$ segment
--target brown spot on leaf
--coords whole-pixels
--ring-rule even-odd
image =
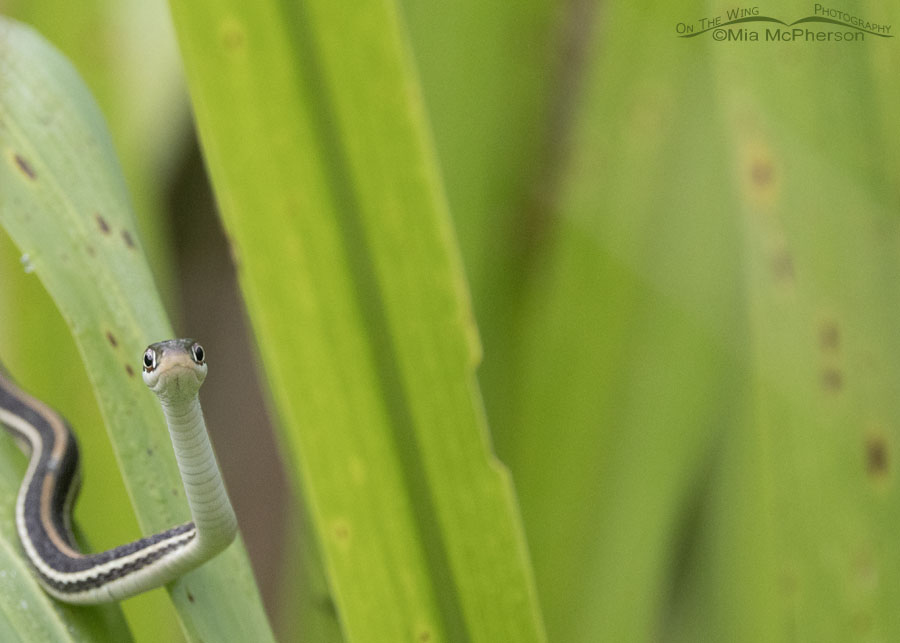
[[[133,249],[135,248],[135,244],[133,239],[131,235],[128,230],[123,229],[121,233],[123,239],[127,247]]]
[[[108,223],[103,216],[98,213],[95,215],[95,219],[99,228],[103,234],[110,234],[110,227]]]
[[[776,279],[780,281],[789,281],[793,280],[795,273],[793,258],[787,250],[780,250],[772,257],[772,270]]]
[[[28,178],[32,180],[36,179],[36,172],[27,160],[19,154],[15,154],[14,157],[15,162],[23,174],[25,174]]]
[[[820,345],[823,350],[828,351],[835,351],[839,348],[840,342],[840,331],[837,325],[832,322],[825,322],[820,329]]]
[[[96,256],[96,249],[91,245],[86,245],[86,250],[89,256],[94,257]]]
[[[865,445],[866,457],[866,465],[867,473],[873,477],[882,477],[887,474],[889,466],[888,447],[885,439],[881,436],[870,436],[867,440]]]
[[[108,331],[106,333],[106,337],[108,341],[112,347],[117,347],[118,343],[115,337],[112,332]]]
[[[194,597],[191,593],[190,591],[186,591],[187,597],[190,603],[194,603],[195,602],[195,598]]]
[[[130,378],[134,376],[134,371],[131,365],[126,363],[125,368],[126,372]]]
[[[421,631],[418,637],[418,640],[424,643],[431,640],[431,633],[428,631]]]
[[[751,179],[754,185],[761,188],[765,187],[771,184],[774,178],[774,168],[771,162],[766,159],[757,159],[752,163],[750,173]]]
[[[823,387],[827,392],[836,393],[842,389],[843,385],[843,377],[842,372],[834,368],[825,368],[822,373],[822,383]]]
[[[222,44],[227,51],[234,52],[245,47],[246,36],[243,26],[238,22],[234,20],[226,20],[223,24],[220,31]]]
[[[345,521],[339,521],[334,524],[334,534],[337,540],[342,541],[348,541],[350,537],[350,531],[349,527]]]
[[[779,199],[779,185],[781,181],[776,155],[764,139],[755,136],[741,143],[741,182],[744,193],[753,211],[759,214],[771,215],[775,213],[775,207]]]

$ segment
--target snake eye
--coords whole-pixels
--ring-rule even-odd
[[[153,349],[149,348],[145,352],[143,356],[143,370],[148,373],[153,371],[157,366],[157,358],[156,353]]]
[[[204,350],[200,344],[194,343],[191,347],[191,353],[194,360],[197,364],[203,364],[205,359],[205,354]]]

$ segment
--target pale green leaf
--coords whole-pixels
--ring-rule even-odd
[[[402,25],[394,3],[366,2],[359,4],[212,1],[172,6],[206,159],[233,248],[241,284],[281,421],[289,463],[308,498],[343,632],[349,641],[540,641],[544,638],[511,483],[491,452],[474,374],[479,351],[454,241],[425,130],[422,106]]]
[[[163,0],[85,0],[75,3],[64,0],[9,0],[3,4],[3,14],[34,27],[72,62],[97,100],[107,120],[132,195],[144,249],[165,302],[171,306],[175,298],[169,249],[163,217],[158,216],[172,163],[181,149],[178,139],[188,127],[186,99],[167,8]],[[23,273],[18,249],[0,231],[0,312],[0,355],[22,386],[60,410],[78,430],[82,469],[87,472],[74,515],[92,547],[102,550],[139,537],[138,521],[128,512],[111,515],[108,506],[127,506],[128,498],[118,468],[105,465],[115,457],[75,344],[53,302],[34,275]],[[140,595],[122,605],[137,640],[153,643],[166,631],[166,638],[179,636],[179,626],[163,589]]]
[[[855,43],[717,43],[711,37],[685,40],[675,34],[676,23],[726,13],[723,3],[645,3],[609,3],[594,15],[584,55],[582,91],[576,96],[570,142],[552,211],[552,244],[542,248],[517,328],[525,327],[510,354],[518,374],[512,457],[550,635],[564,641],[728,640],[896,640],[895,608],[900,567],[892,544],[896,530],[897,353],[898,207],[898,50],[894,40],[871,38]],[[897,10],[872,7],[855,14],[897,26]],[[784,20],[799,19],[808,8],[770,9]]]
[[[67,321],[83,357],[142,529],[154,532],[189,518],[170,444],[158,406],[141,382],[137,361],[146,343],[173,336],[142,252],[123,181],[101,115],[74,70],[56,51],[29,29],[5,19],[0,24],[0,155],[0,221],[23,253],[28,267],[40,278]],[[234,636],[255,640],[272,638],[240,541],[211,562],[173,583],[169,589],[189,637],[219,641]]]

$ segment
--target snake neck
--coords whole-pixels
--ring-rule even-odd
[[[197,531],[196,546],[198,555],[206,555],[225,548],[234,538],[237,528],[237,523],[209,438],[198,396],[194,396],[186,400],[160,400],[166,420],[191,513]]]

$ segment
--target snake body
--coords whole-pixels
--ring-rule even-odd
[[[78,450],[74,436],[63,416],[23,391],[0,371],[0,422],[30,454],[30,461],[17,498],[15,522],[24,552],[46,592],[67,603],[88,604],[116,601],[164,585],[212,558],[231,543],[237,531],[236,520],[209,439],[197,394],[208,372],[203,347],[190,339],[177,339],[151,344],[145,351],[142,362],[144,383],[157,395],[165,416],[193,521],[99,553],[82,553],[73,537],[71,512],[79,487]]]

